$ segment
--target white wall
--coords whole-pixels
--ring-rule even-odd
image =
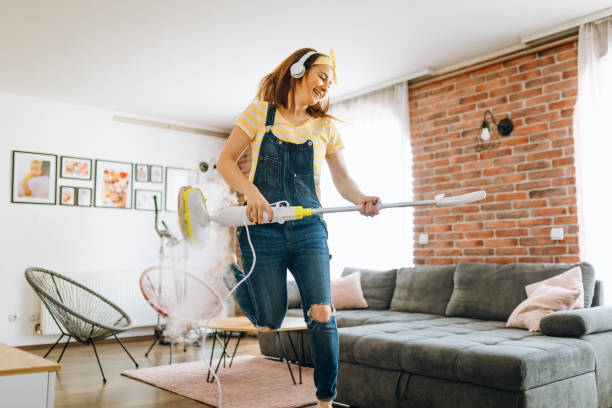
[[[28,317],[39,312],[40,302],[24,278],[24,270],[30,266],[40,266],[71,276],[82,274],[122,275],[126,285],[138,285],[138,277],[145,268],[157,264],[159,241],[153,230],[153,213],[146,211],[10,203],[12,150],[58,154],[63,155],[196,169],[200,161],[218,156],[225,139],[112,121],[113,112],[54,101],[0,93],[0,136],[3,148],[0,157],[0,166],[5,169],[5,176],[0,178],[1,261],[0,290],[0,342],[15,346],[55,342],[56,337],[34,334],[34,322],[30,322]],[[179,234],[176,213],[163,212],[161,218],[166,220],[170,229]],[[212,264],[219,260],[200,257],[201,264]],[[8,314],[18,314],[18,322],[9,323]],[[71,183],[93,187],[93,181]],[[58,184],[70,184],[58,178]]]

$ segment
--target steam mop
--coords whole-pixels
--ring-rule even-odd
[[[246,206],[233,206],[221,210],[215,215],[208,214],[205,198],[200,188],[182,187],[179,192],[179,222],[182,234],[187,241],[195,244],[202,243],[204,239],[202,234],[211,222],[216,222],[220,225],[227,227],[249,226],[255,224],[246,218]],[[352,206],[321,208],[305,208],[301,206],[280,206],[284,201],[272,206],[274,216],[271,222],[282,224],[287,221],[296,220],[315,215],[332,213],[351,212],[359,211],[362,206]],[[441,206],[462,205],[482,200],[486,197],[485,191],[477,191],[457,196],[447,197],[443,194],[439,194],[432,200],[426,200],[402,202],[384,204],[380,201],[377,205],[380,210],[392,208],[425,206],[434,205]],[[264,223],[268,223],[268,217],[264,216]]]

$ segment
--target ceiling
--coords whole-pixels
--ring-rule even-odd
[[[0,0],[0,91],[94,106],[126,114],[217,130],[230,130],[235,118],[254,96],[259,80],[296,49],[309,46],[326,53],[332,46],[336,52],[339,84],[331,93],[332,99],[430,67],[437,68],[517,44],[522,37],[612,6],[612,0],[460,0],[337,0],[331,1],[243,0],[88,0]]]

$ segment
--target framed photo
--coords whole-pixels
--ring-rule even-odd
[[[57,155],[41,153],[37,153],[17,151],[13,151],[12,186],[11,202],[16,203],[50,204],[55,206],[56,202],[57,168]]]
[[[75,187],[67,186],[61,186],[60,189],[60,205],[65,205],[72,206],[76,205],[77,200],[76,195],[76,189]]]
[[[149,181],[151,182],[158,183],[162,183],[163,181],[163,166],[157,165],[150,165],[149,172]]]
[[[155,211],[154,197],[157,201],[157,208],[161,210],[162,208],[162,191],[143,190],[135,189],[135,210],[142,210]]]
[[[149,181],[149,166],[146,164],[136,164],[135,177],[135,181],[140,182],[145,182]]]
[[[96,166],[95,193],[94,202],[96,207],[117,208],[127,209],[132,208],[132,194],[133,166],[131,163],[101,160],[96,160]]]
[[[197,172],[194,170],[166,167],[166,172],[165,205],[166,211],[177,211],[178,207],[178,193],[180,188],[184,186],[192,185],[192,186],[197,184]]]
[[[80,206],[91,207],[92,203],[92,189],[90,188],[83,188],[79,187],[77,191],[77,205]]]
[[[88,180],[92,180],[91,169],[91,159],[79,158],[75,157],[63,156],[62,155],[60,163],[60,177],[63,178],[73,179]]]

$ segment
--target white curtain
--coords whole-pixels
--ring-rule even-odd
[[[406,83],[387,88],[332,105],[330,113],[344,122],[338,124],[345,146],[343,150],[349,173],[365,195],[378,195],[383,202],[409,201],[411,193],[411,160],[408,103],[408,88]],[[331,276],[338,279],[343,268],[349,266],[378,269],[408,266],[412,261],[412,226],[411,209],[385,209],[377,217],[365,217],[356,212],[325,215],[329,231],[329,245],[332,256],[331,265]],[[351,205],[336,192],[328,167],[324,165],[321,184],[322,203],[323,207]]]
[[[579,32],[578,75],[578,98],[575,116],[575,136],[577,151],[577,161],[579,200],[581,258],[594,265],[597,277],[605,283],[607,303],[612,303],[612,258],[611,254],[612,212],[612,142],[612,69],[612,16],[608,18],[581,26]]]

